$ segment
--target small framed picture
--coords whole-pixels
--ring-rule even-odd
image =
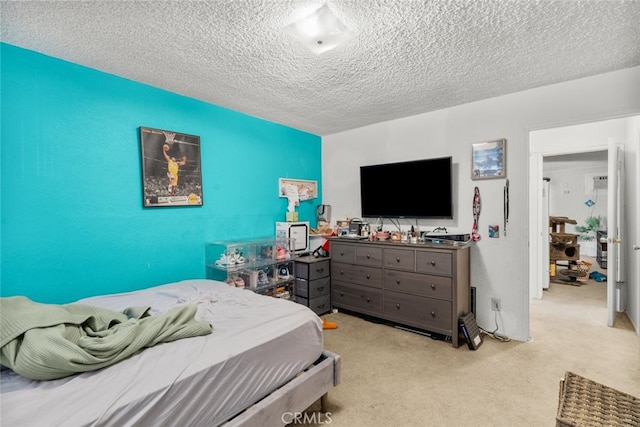
[[[317,186],[317,181],[297,179],[279,178],[279,197],[287,197],[287,186],[292,185],[296,187],[298,191],[299,200],[301,201],[310,200],[318,197]]]
[[[471,178],[474,180],[485,179],[506,178],[506,139],[499,139],[497,140],[472,144]]]

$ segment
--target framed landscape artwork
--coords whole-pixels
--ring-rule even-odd
[[[506,139],[499,139],[497,140],[472,144],[471,177],[474,180],[485,179],[506,178]]]

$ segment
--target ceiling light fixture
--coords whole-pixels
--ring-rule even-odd
[[[319,55],[335,48],[354,36],[348,29],[334,14],[326,2],[324,5],[311,14],[300,20],[292,23],[286,27],[287,31],[299,40],[310,50],[315,54]]]

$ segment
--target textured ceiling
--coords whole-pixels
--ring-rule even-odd
[[[326,135],[383,121],[405,117],[527,89],[640,65],[640,1],[624,0],[555,1],[551,0],[393,0],[328,0],[329,6],[356,36],[347,43],[318,57],[309,51],[284,30],[287,25],[326,3],[322,0],[110,1],[1,1],[1,41],[319,135]]]

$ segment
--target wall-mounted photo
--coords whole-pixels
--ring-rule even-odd
[[[506,138],[497,140],[472,144],[471,178],[475,180],[479,179],[506,178]]]
[[[298,192],[298,196],[300,201],[310,200],[318,197],[317,188],[317,181],[297,179],[279,178],[279,197],[287,197],[287,186],[292,185],[296,187]]]
[[[200,144],[199,136],[152,128],[140,127],[140,134],[143,182],[143,203],[145,207],[188,206],[203,206]]]

